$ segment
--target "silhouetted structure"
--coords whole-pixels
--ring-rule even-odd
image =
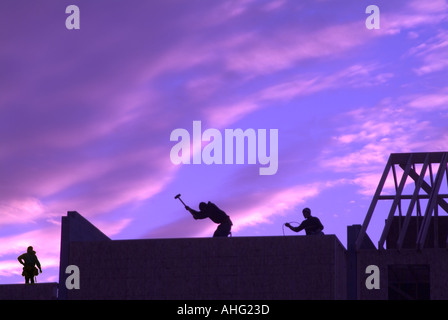
[[[221,300],[332,299],[346,299],[346,251],[335,235],[325,235],[321,237],[300,236],[205,238],[118,240],[77,240],[68,242],[69,252],[66,264],[61,263],[60,291],[68,276],[65,272],[67,265],[77,265],[80,271],[80,290],[65,290],[65,299],[118,299]],[[86,229],[79,232],[84,234],[84,239],[101,236],[99,229],[90,228],[89,223],[78,214],[71,213],[64,219],[68,230],[72,222],[77,225],[86,225]],[[66,238],[64,231],[61,238]]]
[[[409,153],[391,154],[388,160],[371,203],[352,250],[352,255],[356,255],[357,271],[358,280],[365,279],[363,272],[367,265],[376,264],[379,268],[383,285],[379,290],[366,290],[365,286],[359,285],[356,297],[360,299],[372,298],[377,299],[448,299],[448,290],[446,290],[448,262],[447,244],[448,240],[448,204],[445,199],[448,198],[448,173],[447,168],[448,152],[433,152],[429,153]],[[385,216],[385,225],[378,243],[378,250],[365,247],[364,243],[368,241],[367,228],[374,214]],[[393,182],[393,192],[386,194],[385,186],[388,179]]]
[[[60,275],[58,299],[142,299],[213,300],[338,299],[448,299],[448,252],[447,248],[448,216],[440,214],[446,211],[446,200],[448,191],[447,166],[448,153],[418,153],[414,154],[391,154],[363,225],[352,225],[347,227],[347,250],[334,235],[309,236],[248,237],[127,240],[111,240],[77,212],[71,211],[62,219]],[[41,297],[44,293],[49,300],[53,298],[54,284],[45,285],[34,292],[24,290],[24,285],[0,285],[0,297]],[[382,212],[386,218],[384,229],[377,249],[366,232],[369,223],[374,213],[379,216]],[[69,265],[77,265],[80,271],[80,289],[68,290],[64,285],[68,275],[64,272]],[[366,286],[367,266],[377,266],[379,271],[379,289],[370,289]],[[395,194],[382,194],[390,171],[395,187]],[[384,212],[376,203],[391,201],[391,207]],[[415,184],[405,184],[408,177],[412,178]]]
[[[7,300],[58,300],[58,283],[54,282],[50,283],[35,283],[34,285],[20,284],[0,284],[0,301]]]
[[[34,277],[38,275],[38,271],[42,272],[41,266],[40,263],[32,246],[29,246],[26,253],[24,253],[18,257],[18,259],[19,263],[23,265],[23,270],[22,274],[25,278],[25,284],[30,284],[28,283],[34,284]]]
[[[321,222],[317,217],[313,217],[311,214],[311,210],[308,208],[304,208],[302,212],[305,219],[298,227],[294,227],[289,224],[290,223],[285,223],[285,226],[296,232],[300,232],[301,230],[305,230],[307,236],[308,235],[323,235],[323,231],[324,227]]]
[[[187,210],[193,215],[194,219],[202,219],[209,218],[215,223],[220,224],[214,233],[213,237],[227,237],[230,235],[232,224],[230,218],[225,212],[209,201],[208,203],[202,202],[199,205],[200,212],[194,210],[187,206],[185,206],[186,210]]]
[[[392,201],[391,206],[386,219],[386,223],[378,245],[380,250],[391,235],[391,226],[397,227],[394,231],[399,233],[393,244],[389,242],[388,246],[402,249],[406,238],[409,246],[409,239],[413,239],[413,247],[420,250],[426,247],[439,247],[442,241],[446,244],[448,240],[445,229],[439,227],[439,208],[448,214],[448,203],[444,200],[448,197],[447,193],[440,193],[443,179],[446,187],[448,173],[447,168],[448,152],[435,152],[431,153],[409,153],[391,154],[385,168],[361,229],[357,243],[358,250],[362,241],[377,204],[379,200]],[[395,193],[386,195],[382,194],[387,179],[392,171]],[[414,181],[414,187],[408,195],[403,193],[409,177]],[[428,232],[432,224],[433,230],[433,243],[428,243]],[[397,172],[400,167],[402,172],[399,184]],[[408,205],[405,212],[402,207],[406,200]],[[422,211],[422,201],[426,200],[426,205]],[[434,176],[434,164],[438,167]],[[441,230],[443,238],[439,240]],[[415,228],[409,228],[412,223]]]
[[[61,218],[62,221],[61,226],[61,238],[60,261],[60,268],[59,277],[61,285],[58,292],[58,298],[62,300],[67,299],[67,289],[65,285],[65,281],[60,280],[66,278],[65,270],[67,266],[70,265],[72,244],[78,242],[87,242],[110,241],[112,240],[77,212],[75,211],[68,211],[66,216]]]

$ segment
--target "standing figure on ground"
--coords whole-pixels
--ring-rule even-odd
[[[23,265],[23,270],[22,274],[25,278],[25,284],[30,284],[28,283],[34,284],[34,277],[38,275],[38,270],[36,267],[36,265],[39,269],[41,274],[43,272],[42,271],[40,263],[32,246],[27,247],[27,252],[23,254],[18,257],[18,261]]]

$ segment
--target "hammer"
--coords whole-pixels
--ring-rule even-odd
[[[179,199],[186,208],[188,206],[183,202],[181,198],[180,199],[181,194],[178,194],[173,198],[178,199]]]

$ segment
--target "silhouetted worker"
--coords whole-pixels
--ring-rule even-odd
[[[228,215],[214,204],[209,201],[208,203],[202,202],[199,205],[200,212],[194,210],[187,206],[185,208],[193,215],[194,219],[201,219],[210,218],[211,220],[219,225],[214,233],[213,237],[226,237],[230,234],[231,228],[233,224]]]
[[[25,283],[28,284],[31,282],[33,285],[34,281],[34,276],[38,275],[36,266],[36,264],[39,269],[41,274],[43,272],[42,271],[40,263],[32,246],[27,247],[27,252],[23,254],[18,257],[18,261],[24,266],[22,274],[25,278]]]
[[[308,208],[304,208],[302,212],[305,219],[298,227],[294,227],[289,224],[290,223],[285,223],[285,226],[289,227],[292,231],[298,232],[304,229],[305,229],[306,235],[321,235],[323,234],[322,229],[323,231],[324,227],[318,218],[316,217],[311,216],[311,210]]]

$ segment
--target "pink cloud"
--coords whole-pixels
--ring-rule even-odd
[[[413,1],[399,9],[387,11],[381,14],[381,28],[372,32],[365,29],[363,20],[347,21],[337,24],[327,25],[325,23],[317,24],[315,29],[305,28],[299,23],[295,24],[296,28],[283,28],[279,26],[271,30],[264,30],[263,36],[255,32],[245,33],[245,41],[230,41],[228,37],[211,44],[206,46],[209,48],[218,46],[220,50],[215,50],[217,59],[223,59],[227,70],[235,71],[245,75],[255,75],[271,73],[293,67],[302,62],[311,59],[328,57],[332,58],[340,56],[348,50],[365,44],[376,38],[396,34],[403,29],[410,29],[424,25],[434,25],[444,20],[448,14],[445,1],[436,1],[427,6],[417,1]],[[268,5],[274,9],[284,6],[285,1],[276,1]],[[237,11],[239,15],[246,11],[248,2],[242,3]]]
[[[409,7],[416,11],[416,12],[429,13],[435,13],[437,14],[448,11],[448,3],[444,0],[433,0],[429,2],[425,3],[421,3],[423,2],[416,0],[414,0],[409,2]]]
[[[315,74],[307,75],[302,75],[296,79],[290,80],[266,87],[257,92],[252,93],[240,101],[206,108],[203,114],[212,125],[216,127],[225,127],[268,105],[272,106],[277,102],[287,101],[299,97],[313,94],[321,92],[325,90],[346,87],[367,87],[381,84],[388,81],[392,75],[379,72],[379,67],[374,65],[361,65],[357,64],[346,67],[336,72],[324,75]]]
[[[58,282],[59,257],[47,257],[38,257],[42,267],[43,273],[39,274],[39,282]],[[13,276],[19,276],[23,279],[21,276],[22,274],[22,267],[16,259],[9,260],[0,260],[0,277],[9,278]],[[18,256],[22,253],[26,252],[26,248],[21,253],[16,255]]]
[[[212,27],[220,24],[227,23],[231,23],[232,20],[237,18],[247,13],[252,4],[257,1],[254,0],[226,0],[220,2],[213,6],[209,8],[206,13],[202,12],[203,14],[200,20],[194,22],[199,24],[204,27]]]
[[[376,35],[392,35],[397,34],[406,29],[411,29],[426,25],[434,25],[444,21],[448,15],[448,8],[444,0],[440,0],[432,1],[426,5],[420,1],[415,0],[413,1],[409,1],[402,9],[395,12],[391,9],[389,14],[389,12],[381,14],[381,26],[377,33],[373,33]]]
[[[33,198],[24,198],[22,199],[16,199],[9,201],[4,201],[0,202],[0,225],[13,224],[19,223],[17,224],[33,223],[37,219],[41,218],[45,212],[45,207],[39,199]]]
[[[252,113],[260,108],[259,104],[255,101],[245,100],[246,101],[238,102],[233,104],[218,106],[212,108],[208,108],[204,111],[204,115],[208,121],[211,125],[209,126],[216,128],[224,128],[236,122],[241,119],[248,114]]]
[[[246,228],[261,224],[269,223],[272,217],[278,215],[282,215],[296,207],[297,205],[305,203],[306,200],[317,196],[324,189],[328,188],[331,185],[328,183],[313,183],[315,184],[303,185],[299,185],[274,191],[271,190],[260,197],[251,206],[238,210],[233,211],[234,230],[235,234]]]
[[[128,227],[133,220],[134,219],[128,218],[124,218],[116,221],[106,221],[102,220],[100,221],[95,221],[95,224],[97,228],[101,230],[104,234],[111,238],[116,235],[118,234],[127,227]]]
[[[144,164],[151,162],[151,157],[143,157],[128,161],[117,161],[111,170],[92,180],[86,177],[85,181],[80,182],[84,186],[86,191],[79,195],[65,199],[61,199],[57,198],[49,203],[48,206],[52,212],[64,212],[68,210],[77,210],[89,217],[99,215],[108,212],[128,203],[138,203],[151,198],[164,190],[165,186],[170,183],[175,176],[175,173],[179,168],[173,165],[169,161],[163,161],[155,166]],[[148,172],[144,174],[131,174],[133,167]],[[166,154],[170,154],[167,150]]]
[[[228,58],[226,58],[226,65],[229,70],[245,73],[256,74],[263,74],[270,73],[292,67],[301,61],[308,59],[339,55],[349,49],[367,42],[370,36],[363,30],[358,27],[358,23],[345,23],[329,27],[320,28],[316,30],[301,32],[299,27],[295,29],[274,30],[266,42],[266,36],[260,37],[256,34],[236,48],[229,50]],[[347,38],[347,34],[352,35]]]
[[[354,64],[332,73],[320,74],[302,75],[299,79],[274,85],[263,90],[259,95],[260,100],[287,100],[301,96],[320,92],[324,90],[345,87],[365,87],[380,84],[386,81],[387,76],[383,73],[378,72],[379,67],[371,64],[362,65],[360,64]]]
[[[275,72],[296,66],[300,62],[310,59],[339,56],[348,50],[367,42],[374,36],[361,27],[362,22],[345,22],[332,26],[316,24],[316,29],[304,28],[297,20],[293,26],[280,24],[269,30],[264,29],[263,33],[257,32],[252,28],[243,27],[239,32],[218,33],[218,37],[204,39],[203,29],[199,28],[197,33],[186,35],[174,49],[166,51],[143,68],[146,80],[155,79],[157,75],[169,72],[186,70],[196,67],[213,65],[217,68],[223,68],[228,72],[236,72],[242,77],[248,79],[255,76]],[[215,8],[220,18],[213,19],[213,9],[193,24],[193,28],[204,24],[204,17],[213,21],[226,21],[240,15],[247,14],[249,20],[262,17],[261,11],[247,11],[254,1],[237,2],[229,1],[221,5],[222,8]],[[284,7],[284,1],[277,1],[269,4],[270,10]]]
[[[440,32],[435,36],[430,38],[424,42],[410,49],[408,54],[412,56],[416,56],[422,60],[422,66],[413,69],[417,75],[424,75],[443,70],[448,68],[448,35],[444,32]]]
[[[19,265],[17,259],[15,260],[6,260],[0,261],[0,276],[10,277],[10,276],[14,275],[18,276],[22,274],[22,270]]]
[[[54,256],[59,258],[60,234],[60,226],[50,226],[10,236],[1,237],[0,246],[0,257],[1,257],[7,254],[17,254],[17,256],[26,251],[26,248],[31,245],[38,254],[39,255],[51,257]]]
[[[431,25],[441,22],[448,14],[444,5],[440,1],[422,11],[421,6],[414,0],[409,7],[405,9],[406,13],[382,13],[381,18],[381,28],[372,32],[366,30],[362,20],[341,23],[328,26],[323,25],[312,30],[302,29],[299,24],[296,28],[277,29],[268,32],[269,36],[259,37],[257,33],[252,33],[245,42],[225,48],[228,53],[226,60],[227,69],[245,74],[266,74],[292,67],[305,60],[328,57],[334,59],[350,49],[364,45],[377,37],[392,35],[399,33],[401,29],[408,29],[423,25]]]
[[[375,166],[377,172],[361,173],[357,174],[356,177],[352,181],[352,183],[360,187],[359,193],[365,196],[371,197],[375,194],[376,190],[381,178],[384,169],[379,166]],[[383,188],[383,193],[381,194],[385,194],[388,192],[394,192],[395,188],[394,180],[392,175],[389,175],[386,180],[385,184]]]
[[[281,8],[285,5],[287,1],[285,0],[275,0],[266,4],[262,9],[262,10],[267,11],[272,11],[277,10]]]
[[[430,128],[429,122],[421,122],[409,121],[405,126],[391,119],[391,123],[383,119],[383,122],[369,121],[355,127],[359,128],[359,134],[345,134],[340,137],[336,137],[335,140],[345,145],[352,144],[359,144],[359,146],[348,153],[338,156],[332,156],[330,161],[326,156],[321,165],[329,167],[333,170],[340,171],[353,172],[354,170],[358,172],[376,170],[385,164],[390,153],[405,152],[409,152],[419,150],[426,143],[416,137]],[[412,135],[408,134],[412,129]]]
[[[340,117],[346,119],[347,125],[340,126],[338,130],[340,134],[333,137],[335,144],[329,148],[336,151],[324,150],[321,157],[321,166],[327,170],[351,173],[353,177],[352,182],[360,187],[360,193],[366,195],[373,194],[390,153],[433,151],[446,151],[448,144],[446,139],[448,135],[448,130],[434,130],[435,120],[432,116],[434,110],[445,110],[445,88],[438,92],[404,96],[393,99],[384,99],[376,106],[369,108],[362,108],[348,112]],[[391,176],[386,183],[386,188],[392,188]]]
[[[262,224],[269,224],[274,217],[284,215],[310,199],[316,197],[323,191],[341,184],[347,183],[343,180],[320,182],[268,190],[246,193],[241,193],[237,196],[229,199],[223,199],[217,205],[222,209],[228,213],[233,223],[232,233],[235,237],[246,229]],[[202,220],[194,220],[189,215],[170,224],[157,228],[146,235],[148,237],[211,237],[217,226],[208,219]]]
[[[428,111],[429,110],[448,110],[448,88],[444,88],[436,93],[424,94],[416,95],[410,99],[409,106],[413,108],[420,109]]]

